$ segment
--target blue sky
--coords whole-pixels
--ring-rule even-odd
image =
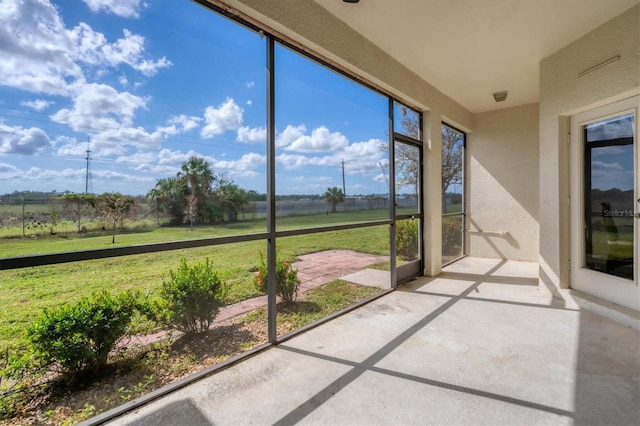
[[[183,161],[194,155],[206,157],[215,173],[223,173],[247,190],[266,191],[265,130],[265,38],[187,0],[0,0],[0,193],[24,190],[84,192],[86,148],[91,148],[92,187],[95,193],[115,191],[131,194],[145,194],[159,178],[174,176]],[[379,146],[388,135],[387,99],[278,45],[276,52],[276,97],[277,193],[319,194],[331,186],[342,186],[342,161],[344,165],[347,194],[387,193],[384,173],[389,159]]]
[[[593,189],[607,190],[616,188],[624,191],[633,190],[634,186],[634,151],[633,144],[601,147],[592,149],[591,173],[592,180],[591,185]],[[587,143],[622,138],[633,138],[633,114],[627,114],[587,125]]]

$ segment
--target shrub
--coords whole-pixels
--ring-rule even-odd
[[[224,306],[224,298],[227,292],[226,284],[220,280],[218,276],[211,266],[208,257],[204,263],[198,263],[192,266],[188,265],[185,258],[181,258],[177,272],[170,270],[168,279],[163,279],[162,289],[160,293],[161,299],[156,305],[157,316],[166,324],[177,330],[189,335],[197,334],[207,331],[218,313],[220,307]]]
[[[30,354],[26,353],[17,353],[14,348],[7,347],[0,356],[0,420],[9,419],[14,416],[28,405],[33,396],[37,397],[38,388],[31,385],[29,381],[31,371],[35,370],[32,365]]]
[[[276,293],[286,305],[292,303],[296,300],[300,281],[297,269],[294,269],[288,261],[276,259]],[[267,287],[268,267],[264,260],[262,253],[260,255],[260,265],[254,279],[255,284],[257,289],[262,292],[267,292]]]
[[[461,216],[452,216],[448,217],[443,217],[442,222],[442,239],[443,255],[453,255],[460,254],[462,239],[462,221]]]
[[[403,220],[396,222],[396,251],[398,256],[408,261],[416,259],[418,256],[418,243],[419,239],[418,236],[419,228],[417,220]]]
[[[46,366],[59,365],[63,372],[73,377],[79,372],[92,369],[97,375],[107,363],[108,355],[120,339],[125,336],[131,323],[133,314],[138,308],[139,295],[129,292],[113,296],[107,290],[82,298],[74,305],[65,305],[53,310],[45,309],[40,317],[34,321],[27,331],[27,338],[31,345],[35,358]]]

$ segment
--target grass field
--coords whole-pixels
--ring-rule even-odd
[[[267,226],[266,220],[254,220],[195,227],[191,231],[188,226],[174,227],[158,227],[149,222],[132,224],[128,223],[126,229],[118,231],[116,235],[116,244],[111,244],[111,231],[96,231],[79,234],[75,233],[50,235],[45,234],[38,238],[16,238],[0,239],[0,257],[9,257],[48,253],[73,251],[113,247],[214,237],[260,233],[266,232]],[[386,217],[378,210],[361,210],[363,211],[333,213],[329,215],[318,215],[298,216],[278,218],[276,226],[278,230],[302,229],[319,226],[327,226],[369,221],[380,220]]]
[[[266,254],[266,240],[255,241],[87,261],[12,270],[0,271],[0,347],[24,344],[24,331],[29,322],[45,308],[54,307],[66,302],[72,302],[95,291],[106,289],[113,291],[137,290],[154,297],[169,269],[176,269],[180,258],[185,257],[188,262],[202,261],[208,257],[221,277],[230,286],[227,300],[229,304],[259,295],[254,287],[253,278],[262,254]],[[204,226],[159,227],[151,223],[128,224],[128,229],[117,232],[115,245],[111,243],[111,234],[107,231],[46,235],[39,238],[0,238],[0,257],[9,257],[115,247],[184,240],[261,233],[267,232],[265,219]],[[299,255],[330,249],[348,249],[366,253],[389,255],[388,225],[358,229],[317,233],[277,239],[278,256],[292,261]],[[277,218],[277,230],[286,230],[378,220],[385,217],[379,209],[317,215]],[[448,205],[454,212],[460,206]]]
[[[260,261],[260,253],[266,253],[266,241],[254,241],[130,256],[11,270],[0,271],[0,347],[24,344],[24,329],[42,310],[76,300],[95,291],[106,289],[115,292],[130,290],[138,290],[151,296],[155,295],[168,271],[177,268],[180,257],[185,257],[189,263],[209,258],[221,277],[229,286],[228,303],[233,303],[259,295],[253,284],[253,274]],[[375,254],[389,254],[388,226],[381,226],[342,231],[334,231],[278,239],[277,247],[280,257],[292,260],[298,255],[330,249],[347,249]],[[264,232],[267,228],[264,220],[224,225],[195,227],[192,232],[186,227],[155,227],[119,235],[116,240],[118,245],[128,245],[155,242]],[[83,235],[74,238],[50,237],[36,240],[26,239],[1,240],[3,255],[15,256],[28,254],[78,250],[113,246],[108,235]],[[310,226],[314,223],[314,217],[295,217],[279,222],[283,229]],[[353,220],[352,214],[337,214],[321,217],[322,223],[343,223],[349,219]]]

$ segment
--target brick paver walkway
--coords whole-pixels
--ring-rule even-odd
[[[389,260],[388,256],[373,255],[347,250],[328,250],[314,253],[299,256],[297,261],[291,265],[298,270],[298,276],[301,281],[299,289],[299,294],[360,270],[370,265]],[[249,299],[221,308],[213,323],[218,323],[251,311],[267,304],[267,295]],[[148,344],[162,339],[166,336],[166,332],[162,331],[150,335],[133,337],[132,340],[139,344]]]
[[[328,250],[320,252],[298,256],[298,260],[291,265],[298,270],[298,276],[301,281],[299,289],[299,294],[362,269],[369,265],[388,260],[389,257],[355,252],[350,250]],[[267,304],[267,296],[261,296],[230,305],[221,309],[214,322],[217,323],[250,311]]]

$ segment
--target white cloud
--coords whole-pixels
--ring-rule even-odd
[[[11,127],[0,123],[0,153],[6,153],[28,155],[34,154],[43,148],[51,145],[49,137],[42,129],[34,127],[26,129],[19,126]]]
[[[147,76],[154,76],[160,68],[171,66],[171,62],[164,57],[155,61],[143,58],[145,38],[126,29],[123,30],[124,37],[117,40],[113,43],[109,43],[103,33],[95,32],[87,23],[81,23],[68,33],[76,46],[76,59],[87,64],[116,67],[121,64],[125,64]]]
[[[69,169],[60,170],[44,169],[36,167],[33,167],[21,174],[27,179],[42,180],[58,179],[61,178],[71,181],[76,180],[84,181],[86,172],[85,168],[75,169]],[[109,170],[94,169],[92,172],[93,181],[100,180],[109,180],[133,182],[150,182],[156,180],[150,177],[131,175]]]
[[[306,153],[321,152],[334,152],[344,150],[349,144],[348,140],[345,136],[338,132],[330,132],[326,127],[322,126],[313,130],[310,136],[307,135],[301,136],[294,141],[288,146],[286,148],[287,151],[293,151]]]
[[[306,127],[303,125],[296,126],[288,125],[285,130],[276,136],[276,147],[286,147],[294,141],[304,135],[306,131]]]
[[[587,126],[587,139],[590,141],[596,141],[612,139],[633,137],[634,130],[633,127],[633,121],[631,116],[627,116],[625,117],[617,117],[613,119]]]
[[[180,125],[183,132],[191,130],[197,127],[202,120],[202,117],[191,116],[187,116],[183,114],[177,116],[172,116],[168,121],[169,124],[176,124]]]
[[[157,155],[159,166],[145,165],[140,170],[159,171],[169,171],[173,173],[177,172],[180,164],[195,156],[203,158],[207,161],[212,169],[216,173],[221,173],[233,177],[253,177],[259,174],[258,170],[263,171],[266,160],[265,156],[255,153],[249,153],[244,155],[236,160],[219,160],[210,156],[203,155],[192,150],[187,152],[175,151],[164,148]],[[163,170],[159,169],[163,166],[167,167]]]
[[[92,12],[97,13],[103,11],[107,13],[126,18],[139,18],[141,9],[148,6],[143,0],[83,0],[91,10]]]
[[[70,180],[80,180],[84,181],[86,172],[85,168],[77,169],[68,169],[60,170],[42,169],[37,167],[33,167],[25,171],[21,174],[27,179],[42,180],[46,180],[58,178],[62,178]]]
[[[54,102],[52,101],[48,101],[40,99],[35,99],[37,100],[29,101],[24,101],[20,103],[21,105],[26,106],[33,109],[37,111],[41,111],[45,109],[50,105],[54,104]]]
[[[154,75],[161,68],[170,66],[171,62],[165,57],[155,60],[144,56],[144,37],[124,29],[124,37],[110,44],[103,34],[95,31],[85,23],[81,23],[71,30],[67,29],[56,8],[47,0],[2,0],[0,11],[0,72],[0,84],[35,93],[68,96],[74,96],[79,88],[87,82],[80,63],[104,67],[104,66],[117,67],[123,63],[148,76]],[[120,3],[141,5],[141,1],[115,2],[110,1],[114,9],[121,7]]]
[[[248,126],[244,126],[237,130],[237,141],[250,144],[259,143],[266,143],[266,129],[262,127],[252,128],[246,127]]]
[[[276,161],[287,169],[297,169],[302,167],[315,166],[339,166],[341,159],[333,156],[311,157],[295,154],[294,155],[283,153],[276,157]]]
[[[149,163],[155,161],[156,157],[153,152],[140,152],[135,154],[117,157],[116,161],[117,163],[134,164],[138,164]]]
[[[600,161],[594,161],[591,163],[592,169],[599,170],[624,170],[624,168],[618,163],[617,162],[613,163],[608,163]]]
[[[90,147],[92,157],[102,157],[115,155],[119,156],[118,161],[123,162],[122,158],[125,156],[131,147],[138,149],[150,149],[157,148],[166,137],[168,133],[166,128],[149,133],[142,127],[121,127],[102,131],[95,134],[91,137],[89,145],[86,141],[78,141],[74,139],[68,139],[58,138],[57,142],[60,146],[56,153],[61,156],[76,156],[85,155],[88,146]]]
[[[202,120],[203,119],[199,117],[189,116],[183,115],[175,116],[171,117],[168,121],[169,126],[162,127],[158,127],[154,133],[163,134],[164,138],[167,135],[175,135],[181,133],[186,132],[193,129],[197,127]]]
[[[236,104],[232,98],[227,98],[225,102],[221,104],[216,108],[209,106],[206,109],[204,115],[206,123],[201,132],[201,136],[205,138],[211,138],[228,130],[233,130],[237,129],[242,125],[243,117],[243,109]]]
[[[374,176],[373,181],[380,182],[388,182],[389,177],[385,174],[381,173]]]
[[[144,128],[140,127],[135,128],[131,127],[121,127],[123,128],[111,129],[95,134],[91,139],[91,148],[95,156],[121,155],[126,153],[128,147],[145,148],[154,148],[158,147],[164,138],[164,133],[160,132],[149,133]]]
[[[379,149],[380,141],[376,139],[345,145],[347,142],[345,137],[338,133],[331,133],[323,127],[322,136],[313,138],[316,132],[312,132],[312,136],[301,136],[290,145],[293,146],[298,143],[303,143],[308,147],[316,147],[319,152],[324,152],[319,146],[331,146],[332,142],[336,148],[325,155],[312,156],[299,154],[280,153],[275,160],[286,169],[291,170],[307,167],[332,167],[339,168],[344,160],[346,174],[368,174],[380,172],[380,163],[387,164],[386,154]]]
[[[180,167],[169,166],[163,165],[157,165],[145,163],[146,164],[141,164],[135,168],[136,171],[140,171],[157,174],[174,175],[181,170]]]
[[[382,141],[378,139],[372,139],[362,142],[358,142],[350,144],[349,146],[345,148],[345,153],[354,157],[359,158],[373,156],[377,157],[383,154],[383,152],[380,147],[382,143]]]
[[[128,92],[119,92],[107,85],[94,83],[82,86],[79,95],[75,98],[73,108],[60,110],[51,116],[52,120],[58,123],[67,124],[75,131],[92,132],[99,132],[131,125],[137,108],[146,107],[147,99],[133,95]]]
[[[239,160],[227,161],[226,160],[220,161],[213,160],[212,164],[211,164],[214,171],[221,171],[233,177],[253,177],[259,174],[255,169],[263,169],[263,166],[266,162],[266,157],[256,153],[251,153],[243,155]]]
[[[247,100],[246,104],[248,105],[252,105],[252,100]]]
[[[253,88],[255,86],[255,82],[254,81],[250,81],[245,84],[247,88]]]
[[[0,180],[8,180],[17,178],[20,176],[21,172],[19,169],[14,166],[10,164],[4,163],[0,163]]]
[[[153,182],[157,180],[152,177],[135,175],[127,174],[110,170],[99,170],[94,169],[92,172],[93,181],[104,179],[107,180],[111,180],[131,182]]]
[[[80,157],[86,155],[86,151],[90,146],[87,141],[83,142],[80,142],[75,138],[64,136],[59,136],[54,140],[54,145],[58,147],[56,154],[59,156],[76,157]]]
[[[37,0],[4,0],[0,9],[0,55],[0,84],[32,92],[56,95],[69,95],[76,84],[85,82],[81,68],[74,61],[75,46],[60,17],[56,8],[47,1]]]
[[[203,157],[200,154],[192,150],[186,153],[179,151],[173,151],[169,149],[165,148],[158,153],[159,164],[178,164],[183,162],[194,156]]]

